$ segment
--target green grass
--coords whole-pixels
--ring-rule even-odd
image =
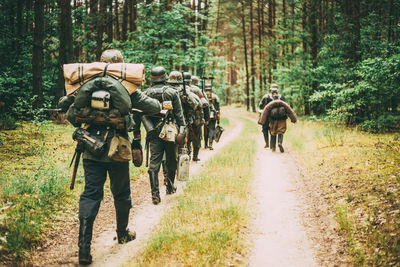
[[[184,191],[184,195],[179,197],[175,206],[163,217],[158,230],[151,238],[141,255],[135,259],[136,263],[128,263],[128,266],[225,266],[229,264],[242,265],[241,259],[237,255],[243,254],[246,250],[247,245],[241,234],[249,216],[247,206],[248,193],[251,180],[254,157],[256,153],[256,144],[255,137],[258,133],[256,125],[248,120],[244,120],[244,128],[239,138],[226,146],[207,162],[203,172],[191,178]]]
[[[286,136],[309,177],[321,183],[321,189],[329,200],[332,210],[336,212],[339,227],[346,238],[354,265],[381,266],[397,265],[400,257],[400,228],[398,227],[400,219],[400,203],[399,199],[400,179],[400,143],[396,134],[371,134],[321,122],[307,122],[301,121],[294,126],[289,127]]]

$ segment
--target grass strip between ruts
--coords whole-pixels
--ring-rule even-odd
[[[207,162],[203,171],[191,178],[186,187],[182,196],[178,197],[176,205],[163,216],[158,229],[151,238],[139,257],[135,259],[135,263],[131,262],[126,265],[130,266],[226,266],[230,264],[240,264],[247,247],[241,233],[248,222],[249,215],[247,207],[248,201],[248,195],[253,174],[253,164],[256,153],[256,140],[257,128],[255,123],[248,120],[243,120],[243,126],[242,132],[236,139],[225,146]]]

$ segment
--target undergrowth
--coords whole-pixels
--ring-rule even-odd
[[[400,228],[398,227],[400,219],[400,203],[399,199],[400,177],[400,142],[397,134],[371,134],[346,128],[323,122],[308,122],[300,121],[296,127],[290,128],[286,136],[297,154],[302,164],[308,172],[308,176],[320,181],[325,194],[330,200],[332,210],[336,210],[338,226],[346,237],[355,265],[380,266],[391,266],[400,264]]]
[[[128,266],[225,266],[243,264],[241,256],[246,250],[246,245],[241,235],[243,228],[247,223],[249,215],[246,207],[252,169],[256,148],[255,134],[257,134],[257,128],[254,123],[246,120],[240,138],[230,143],[209,160],[201,173],[191,178],[184,190],[184,195],[179,197],[175,206],[163,217],[158,230],[151,238],[141,255],[134,260],[138,263],[129,263]]]

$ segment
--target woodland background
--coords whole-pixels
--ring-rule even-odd
[[[256,111],[258,101],[268,90],[270,83],[278,83],[282,93],[299,114],[309,115],[313,118],[325,118],[350,125],[356,125],[367,131],[395,131],[400,129],[399,105],[400,101],[400,0],[240,0],[236,1],[212,0],[175,1],[171,0],[73,0],[1,0],[0,5],[0,62],[0,128],[13,128],[16,120],[40,120],[44,118],[42,107],[54,107],[65,91],[61,65],[72,62],[92,62],[98,60],[102,51],[108,47],[122,50],[126,62],[145,64],[147,75],[154,65],[164,65],[168,71],[177,69],[190,71],[197,75],[213,75],[217,77],[214,84],[215,91],[226,104],[239,103],[246,105],[248,110]]]

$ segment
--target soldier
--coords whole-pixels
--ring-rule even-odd
[[[166,85],[167,75],[164,67],[159,66],[152,69],[151,74],[153,86],[145,90],[145,94],[163,103],[163,108],[169,110],[167,117],[163,119],[158,117],[149,117],[153,124],[153,125],[157,126],[157,134],[149,138],[150,148],[151,153],[150,160],[150,165],[148,171],[150,180],[152,199],[152,204],[157,205],[161,200],[159,190],[159,183],[158,176],[164,153],[165,151],[166,159],[166,171],[167,175],[166,188],[166,194],[172,194],[176,192],[176,188],[174,185],[175,176],[177,167],[177,144],[172,141],[166,141],[159,136],[161,126],[168,122],[175,124],[179,131],[178,135],[176,139],[180,142],[184,139],[186,123],[183,114],[181,102],[177,91],[173,87]]]
[[[262,98],[259,104],[260,113],[262,112],[266,105],[272,101],[273,100],[272,95],[272,93],[273,91],[277,93],[278,91],[278,85],[276,84],[271,84],[270,89],[270,93],[265,94]],[[265,144],[264,148],[268,148],[269,146],[269,123],[267,122],[263,125],[262,126],[262,131],[264,136]],[[280,95],[279,94],[279,99],[283,101],[285,101],[284,97]]]
[[[114,161],[109,158],[107,148],[105,152],[101,157],[96,156],[85,150],[83,156],[83,164],[85,179],[85,187],[79,201],[79,219],[80,223],[78,244],[79,248],[79,263],[85,265],[91,264],[92,260],[90,253],[90,249],[92,237],[93,224],[98,212],[103,196],[103,188],[108,173],[110,180],[110,185],[114,200],[114,204],[116,212],[117,234],[118,243],[124,243],[135,239],[136,233],[128,230],[127,228],[129,217],[129,213],[132,206],[131,201],[130,181],[129,172],[129,161],[123,162]],[[141,91],[137,90],[130,96],[130,101],[135,108],[141,109],[147,113],[154,114],[160,112],[161,106],[159,102],[145,95]],[[127,129],[117,129],[93,124],[86,130],[92,135],[109,144],[115,134],[128,139]],[[123,62],[122,54],[117,50],[105,50],[101,56],[101,62],[114,63]],[[104,77],[98,77],[93,79],[110,79],[111,83],[120,83],[112,77],[106,76]]]
[[[177,71],[172,71],[169,76],[168,83],[170,84],[179,91],[179,95],[181,100],[183,111],[187,125],[187,132],[186,130],[187,135],[188,143],[196,139],[195,134],[194,128],[197,123],[201,124],[201,118],[199,122],[196,122],[197,112],[201,112],[201,101],[199,97],[190,90],[190,86],[189,84],[191,75],[187,72],[183,74],[186,76],[185,83],[184,81],[182,73]],[[188,151],[187,151],[189,156],[191,153],[191,148],[189,144],[187,147]],[[183,87],[187,88],[185,91]]]
[[[186,72],[182,75],[184,75],[184,81],[191,92],[198,96],[200,100],[200,105],[195,109],[194,116],[194,120],[191,126],[190,130],[193,132],[189,134],[188,143],[189,156],[191,151],[191,147],[193,144],[193,154],[192,161],[200,161],[198,156],[201,145],[201,134],[202,126],[204,125],[205,121],[204,109],[208,108],[208,102],[202,92],[200,88],[195,85],[191,85],[192,78],[199,80],[196,76],[191,76],[190,72]]]
[[[212,93],[212,88],[211,84],[206,84],[205,86],[205,90],[207,97],[209,101],[210,111],[210,120],[207,126],[207,135],[205,135],[205,147],[211,149],[209,150],[213,150],[212,144],[213,144],[214,137],[216,124],[220,123],[220,102],[218,97],[216,94]]]

